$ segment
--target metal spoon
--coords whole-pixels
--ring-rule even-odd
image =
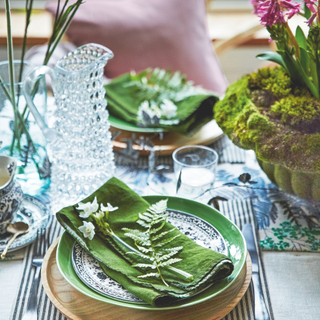
[[[23,222],[17,222],[8,226],[7,231],[13,234],[13,235],[7,244],[4,250],[1,255],[1,259],[4,259],[9,248],[12,243],[18,236],[28,232],[29,230],[29,225]]]

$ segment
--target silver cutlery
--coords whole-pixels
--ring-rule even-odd
[[[34,278],[32,284],[28,302],[26,312],[21,320],[38,320],[37,313],[37,297],[39,281],[40,274],[41,268],[43,262],[44,256],[49,247],[49,229],[45,230],[39,229],[36,241],[34,245],[34,253],[32,261],[32,264],[35,268]]]
[[[261,285],[259,273],[259,266],[258,261],[257,248],[255,242],[253,231],[253,227],[251,223],[248,223],[243,226],[242,232],[246,241],[248,250],[251,258],[252,264],[252,280],[254,296],[254,306],[255,320],[270,320],[270,318],[265,302],[261,288]]]
[[[10,224],[8,227],[6,231],[12,234],[14,234],[8,242],[4,250],[1,255],[1,259],[5,259],[7,252],[10,246],[17,237],[28,232],[29,232],[29,226],[28,224],[21,221]]]

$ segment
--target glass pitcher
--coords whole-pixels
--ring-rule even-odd
[[[108,60],[113,57],[112,51],[100,45],[91,43],[80,47],[66,55],[58,61],[53,69],[47,66],[42,66],[29,73],[24,82],[23,89],[29,108],[41,129],[48,143],[48,151],[52,164],[51,187],[55,197],[64,194],[72,201],[92,193],[112,176],[114,172],[114,158],[109,127],[107,105],[103,83],[104,68]],[[52,119],[48,120],[49,126],[42,118],[32,100],[32,90],[43,75],[50,75],[55,101],[55,107]]]

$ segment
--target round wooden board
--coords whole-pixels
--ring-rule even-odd
[[[118,150],[127,149],[126,139],[132,139],[132,135],[134,134],[136,139],[139,139],[139,137],[143,136],[144,140],[149,139],[153,142],[156,153],[161,153],[161,155],[167,155],[172,154],[173,151],[179,147],[186,145],[207,145],[212,143],[221,137],[223,133],[219,126],[217,124],[215,120],[213,120],[203,126],[198,132],[193,135],[189,137],[177,133],[171,132],[163,132],[163,137],[161,140],[159,133],[145,133],[135,132],[120,130],[121,132],[114,141],[112,141],[114,150]],[[142,155],[149,153],[137,144],[134,144],[132,149],[139,150]],[[110,130],[113,134],[120,129],[112,127],[111,126]]]
[[[228,288],[220,294],[215,297],[197,305],[180,309],[153,311],[155,310],[144,310],[122,307],[95,300],[84,295],[72,287],[63,277],[59,271],[56,262],[56,250],[59,239],[56,239],[47,252],[42,265],[41,276],[41,280],[45,290],[49,298],[58,310],[66,317],[71,320],[100,320],[104,319],[113,320],[119,319],[142,320],[164,320],[176,320],[180,319],[189,320],[219,320],[228,314],[238,303],[246,292],[251,280],[252,268],[251,260],[249,254],[247,256],[246,264],[234,283]]]

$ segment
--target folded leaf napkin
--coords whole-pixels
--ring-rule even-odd
[[[201,128],[201,126],[213,119],[213,106],[219,99],[217,95],[213,92],[206,90],[199,86],[193,86],[191,82],[186,82],[186,77],[177,72],[172,75],[170,70],[156,69],[147,69],[138,74],[128,73],[118,77],[105,86],[108,109],[111,115],[132,124],[142,127],[162,127],[169,131],[174,131],[184,135],[191,135]]]
[[[233,270],[233,265],[230,259],[224,255],[198,245],[166,221],[161,231],[164,235],[161,241],[165,242],[169,234],[172,241],[163,248],[183,247],[175,257],[182,260],[170,265],[175,268],[164,267],[160,269],[165,283],[160,278],[152,277],[140,278],[147,272],[142,268],[133,267],[136,263],[148,263],[136,255],[128,252],[132,252],[128,247],[137,248],[133,239],[125,235],[127,229],[143,229],[137,222],[140,213],[144,213],[150,208],[150,204],[133,191],[126,185],[116,178],[112,178],[80,204],[63,208],[56,215],[59,222],[72,237],[87,251],[98,260],[105,273],[121,284],[130,292],[139,297],[148,303],[158,307],[168,306],[184,298],[190,297],[201,291],[211,283],[216,282],[230,275]],[[83,225],[90,222],[95,223],[95,217],[101,213],[81,219],[92,210],[97,212],[97,204],[104,210],[108,209],[107,225],[118,238],[120,242],[116,240],[111,236],[106,236],[100,232],[99,226],[95,224],[94,235],[84,237]],[[188,279],[175,270],[179,269],[192,276],[192,280]]]

